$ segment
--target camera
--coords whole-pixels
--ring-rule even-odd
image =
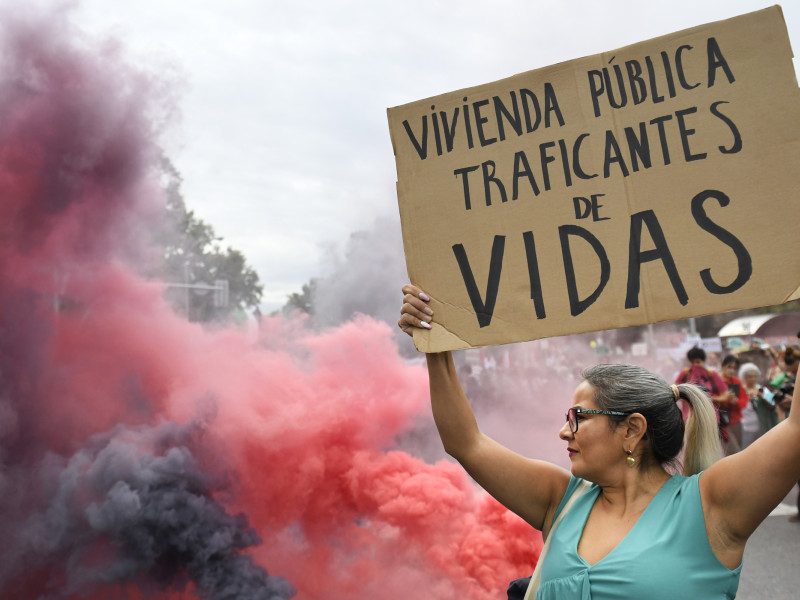
[[[769,404],[775,405],[780,404],[787,396],[791,398],[794,392],[795,381],[792,379],[784,382],[777,391],[775,391],[771,400]]]

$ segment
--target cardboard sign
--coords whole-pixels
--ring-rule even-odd
[[[635,325],[781,303],[799,296],[800,269],[800,98],[787,31],[779,6],[519,75],[387,110],[398,175],[397,189],[409,279],[433,297],[434,329],[415,333],[417,349],[429,352],[496,344]]]

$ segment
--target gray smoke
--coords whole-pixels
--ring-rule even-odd
[[[399,219],[384,217],[376,219],[371,229],[352,233],[343,250],[330,249],[322,269],[324,275],[318,279],[314,300],[315,317],[318,325],[326,326],[341,324],[356,314],[364,314],[385,321],[398,320],[400,289],[407,279]]]
[[[195,595],[208,600],[284,600],[296,595],[294,587],[281,577],[271,576],[241,551],[261,542],[244,515],[231,516],[212,495],[224,482],[200,469],[191,448],[203,430],[195,424],[182,426],[169,422],[153,427],[132,428],[120,425],[108,432],[92,436],[84,447],[68,458],[50,454],[43,462],[40,479],[47,505],[27,519],[17,533],[18,541],[7,546],[3,563],[38,569],[49,578],[50,598],[65,598],[73,594],[86,595],[110,584],[137,583],[142,591],[183,590],[192,581]],[[7,556],[8,548],[16,548],[16,556]]]
[[[401,288],[408,280],[399,217],[378,217],[370,229],[353,232],[342,249],[329,248],[325,262],[322,266],[323,275],[316,279],[313,297],[314,320],[317,327],[337,326],[347,321],[357,314],[366,315],[393,325],[397,324],[402,297]],[[402,352],[410,357],[416,355],[409,337],[398,330],[397,340]]]

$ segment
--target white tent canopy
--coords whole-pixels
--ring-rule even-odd
[[[732,337],[753,336],[757,335],[762,337],[771,336],[786,336],[795,337],[800,329],[800,314],[792,313],[781,313],[768,315],[753,315],[734,319],[721,328],[718,334],[719,337]]]

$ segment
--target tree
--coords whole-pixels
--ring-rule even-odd
[[[282,314],[289,315],[295,311],[300,311],[310,316],[314,317],[314,303],[317,284],[317,280],[313,277],[309,282],[303,285],[300,293],[294,292],[288,296],[286,304],[282,308]]]
[[[242,252],[229,247],[223,250],[220,244],[222,238],[215,234],[213,227],[195,216],[194,211],[188,211],[181,192],[182,177],[168,158],[162,155],[159,164],[166,197],[165,216],[162,225],[154,234],[157,245],[162,251],[153,274],[172,286],[167,289],[167,298],[192,321],[204,322],[227,321],[238,317],[246,310],[256,311],[264,291],[256,271],[248,265]],[[227,282],[227,295],[223,291],[223,281]],[[186,284],[198,287],[187,289]],[[220,289],[203,289],[216,286]]]

